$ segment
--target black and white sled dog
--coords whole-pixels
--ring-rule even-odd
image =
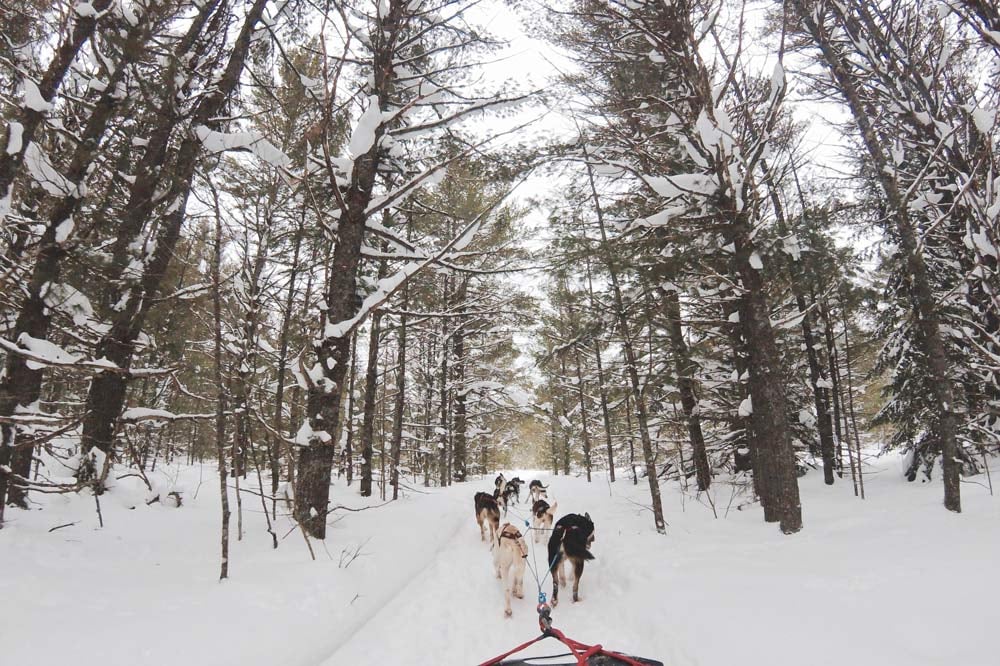
[[[559,519],[556,523],[548,543],[548,555],[553,583],[553,589],[551,603],[555,607],[558,603],[558,588],[566,585],[566,577],[563,571],[564,561],[572,564],[574,573],[573,594],[573,602],[579,601],[579,585],[585,562],[596,558],[588,551],[595,539],[595,526],[588,513],[582,516],[578,514],[568,514]]]
[[[495,496],[503,491],[506,481],[506,479],[501,472],[495,479],[495,487],[496,491]]]
[[[508,502],[513,498],[515,503],[519,503],[520,499],[520,488],[525,482],[518,477],[515,477],[507,482],[503,493]]]
[[[552,525],[557,506],[557,502],[550,505],[544,500],[541,499],[534,502],[532,509],[533,518],[532,523],[532,527],[535,533],[534,538],[534,543],[542,543],[543,532],[547,532],[551,530]]]
[[[475,496],[475,510],[476,520],[479,526],[481,534],[481,540],[486,542],[486,530],[488,526],[491,543],[495,538],[499,530],[500,510],[496,499],[488,493],[482,492],[477,492]]]
[[[532,502],[536,502],[541,499],[547,499],[547,486],[543,486],[541,482],[537,479],[531,481],[529,485],[529,495]]]

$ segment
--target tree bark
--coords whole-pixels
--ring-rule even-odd
[[[588,482],[592,482],[592,472],[591,445],[589,433],[587,408],[583,377],[581,367],[581,357],[578,345],[574,347],[577,385],[581,416],[583,443],[584,465]]]
[[[611,422],[608,401],[608,395],[603,366],[601,345],[599,340],[595,335],[593,343],[595,359],[598,377],[599,393],[603,424],[610,482],[615,482],[616,476]],[[588,254],[586,265],[590,308],[592,313],[598,313],[596,301],[593,288],[590,259]]]
[[[459,315],[456,319],[455,329],[452,336],[454,361],[453,368],[454,401],[453,412],[454,420],[452,457],[454,472],[452,477],[455,481],[464,482],[467,476],[468,457],[467,446],[467,417],[465,383],[465,323],[463,315],[465,311],[465,305],[468,283],[468,278],[464,278],[455,296],[456,307]]]
[[[221,504],[221,553],[220,580],[228,578],[230,532],[229,528],[230,514],[227,481],[225,435],[226,390],[222,369],[223,355],[221,304],[221,277],[222,235],[221,218],[216,214],[213,262],[212,267],[213,289],[214,356],[214,376],[217,395],[215,437]]]
[[[817,422],[824,473],[824,481],[826,485],[833,485],[836,466],[836,456],[829,402],[829,388],[820,385],[826,381],[815,345],[819,343],[813,337],[811,309],[807,305],[804,297],[797,287],[793,287],[797,307],[802,317],[801,328],[804,343],[807,348],[807,356],[815,408],[817,413]],[[793,276],[793,284],[797,277]]]
[[[397,355],[396,392],[393,410],[390,456],[390,482],[392,486],[392,500],[398,499],[399,487],[399,473],[403,418],[405,413],[405,405],[407,350],[407,318],[406,311],[409,301],[409,287],[404,287],[401,307],[404,312],[400,315],[399,332],[397,338]]]
[[[728,239],[736,246],[736,268],[743,284],[744,294],[741,318],[747,338],[746,345],[749,359],[750,393],[752,404],[752,421],[759,465],[754,471],[763,477],[759,486],[763,505],[766,493],[769,504],[776,510],[770,515],[765,514],[765,520],[780,522],[780,529],[788,535],[802,529],[801,507],[796,474],[796,460],[788,428],[788,415],[783,376],[778,361],[779,356],[770,320],[770,311],[764,295],[764,287],[760,273],[751,265],[751,257],[755,251],[751,238],[750,224],[744,215],[737,213],[731,217]]]
[[[278,362],[276,374],[276,382],[274,416],[274,429],[276,434],[271,437],[272,444],[269,453],[271,472],[271,487],[272,499],[277,497],[280,479],[280,463],[283,446],[281,437],[284,430],[284,413],[283,408],[289,344],[291,329],[292,312],[299,270],[299,259],[301,248],[305,214],[303,207],[294,241],[293,254],[288,286],[283,307],[279,343]],[[276,500],[272,500],[272,517],[276,519]]]
[[[660,292],[663,298],[668,334],[680,396],[695,464],[698,491],[706,491],[710,486],[712,476],[703,434],[695,389],[695,381],[696,366],[692,359],[683,334],[678,291],[660,288]]]
[[[366,371],[362,424],[360,432],[361,457],[360,480],[360,494],[366,497],[372,495],[372,466],[376,394],[379,376],[378,367],[382,313],[376,312],[372,314]]]
[[[442,318],[441,353],[439,381],[439,423],[438,440],[439,468],[438,472],[440,487],[448,486],[448,453],[447,449],[449,424],[448,419],[448,381],[449,365],[448,361],[449,351],[449,337],[447,318]],[[444,287],[443,296],[443,302],[449,302],[449,279],[447,275],[443,278]]]

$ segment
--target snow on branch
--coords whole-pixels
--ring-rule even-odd
[[[335,323],[327,323],[323,335],[328,338],[343,338],[352,332],[377,308],[386,302],[405,285],[406,281],[430,265],[439,261],[453,251],[461,251],[471,242],[487,217],[499,206],[524,182],[523,178],[474,218],[460,233],[434,254],[419,262],[409,262],[393,275],[379,281],[375,291],[365,299],[356,315],[350,319]]]
[[[282,169],[289,168],[293,161],[283,152],[259,133],[252,131],[242,131],[231,133],[218,132],[200,124],[193,129],[195,134],[207,152],[212,153],[220,153],[228,151],[249,151],[262,161],[272,166]]]
[[[82,360],[78,357],[67,352],[57,345],[46,340],[38,339],[23,333],[19,336],[17,344],[0,337],[0,349],[20,356],[26,359],[29,369],[38,370],[47,367],[56,367],[94,373],[107,372],[134,377],[156,376],[172,374],[174,368],[149,368],[125,369],[105,359]]]
[[[469,115],[495,107],[499,107],[517,104],[537,94],[532,92],[517,97],[492,99],[468,106],[453,113],[430,122],[404,127],[390,131],[389,135],[396,138],[421,134],[436,129],[447,126]]]
[[[491,135],[480,142],[470,145],[463,151],[446,160],[436,163],[410,179],[391,192],[372,201],[364,213],[370,218],[385,209],[393,206],[416,190],[422,184],[435,184],[435,178],[441,178],[448,167],[483,149],[488,144],[502,137],[516,133],[522,130],[534,121],[529,121],[503,132]],[[370,220],[365,226],[373,227]]]
[[[192,420],[209,420],[218,417],[215,412],[210,413],[192,414],[175,414],[166,410],[146,408],[128,408],[123,413],[120,420],[124,423],[135,424],[142,422],[149,421],[162,422],[167,421],[171,422],[175,421]]]

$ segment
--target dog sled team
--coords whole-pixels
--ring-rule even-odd
[[[572,567],[573,583],[573,602],[579,601],[579,586],[586,560],[595,559],[589,550],[594,540],[595,525],[588,514],[566,514],[553,524],[558,503],[548,504],[547,488],[538,480],[532,480],[528,486],[532,514],[531,529],[534,533],[534,543],[539,544],[548,535],[547,562],[553,585],[551,605],[558,605],[558,589],[567,585],[566,567]],[[520,489],[524,481],[516,477],[508,480],[501,474],[496,477],[494,493],[477,492],[475,496],[475,511],[482,541],[490,540],[494,568],[497,578],[502,580],[504,592],[504,615],[509,618],[512,614],[510,595],[523,599],[524,576],[529,550],[524,536],[518,528],[509,522],[500,525],[501,514],[506,517],[509,505],[520,503]]]

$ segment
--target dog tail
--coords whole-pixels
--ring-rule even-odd
[[[554,517],[558,503],[556,500],[546,511],[548,513]]]

